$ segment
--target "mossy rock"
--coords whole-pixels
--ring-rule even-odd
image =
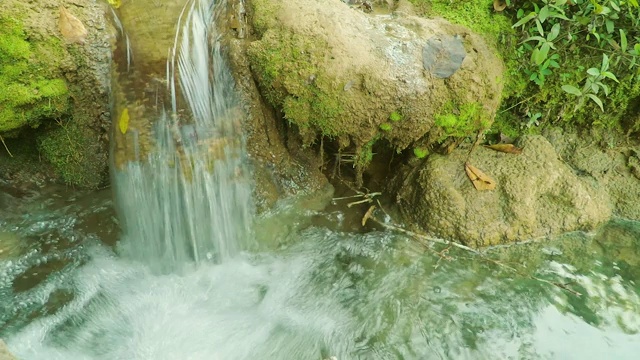
[[[104,16],[104,6],[95,2],[80,7],[67,0],[42,0],[37,2],[25,2],[17,0],[5,0],[0,3],[0,134],[4,139],[15,138],[10,144],[23,143],[30,146],[13,146],[14,152],[28,152],[32,154],[16,154],[11,158],[4,149],[0,159],[0,175],[6,170],[11,169],[11,173],[49,173],[50,164],[57,175],[56,181],[74,186],[96,188],[107,181],[108,151],[106,133],[109,127],[109,88],[111,49],[110,37]],[[60,5],[84,23],[89,35],[83,43],[70,43],[60,34],[58,28]],[[25,158],[35,159],[39,161],[20,162]]]
[[[22,21],[4,14],[0,14],[0,133],[15,131],[27,126],[35,128],[39,126],[41,122],[68,116],[70,112],[70,99],[67,84],[60,71],[56,57],[60,57],[64,50],[63,46],[58,38],[51,38],[44,42],[30,43]]]
[[[310,144],[322,136],[337,138],[342,146],[354,146],[356,154],[356,165],[361,170],[370,162],[372,142],[384,139],[398,152],[417,144],[426,147],[440,139],[443,130],[435,124],[435,118],[445,110],[447,104],[475,104],[490,124],[498,106],[504,82],[502,61],[483,39],[463,26],[454,25],[443,19],[425,19],[399,12],[392,17],[372,16],[336,0],[321,2],[310,0],[287,1],[281,0],[267,1],[253,1],[252,19],[259,38],[251,44],[248,53],[252,68],[264,96],[271,105],[282,112],[285,119],[296,126],[306,143]],[[425,69],[423,63],[423,50],[428,39],[436,36],[454,37],[462,41],[467,54],[459,70],[446,79],[438,78]],[[469,137],[479,130],[469,128]]]

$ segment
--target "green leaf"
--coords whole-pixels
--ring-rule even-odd
[[[606,20],[605,23],[606,29],[609,34],[613,33],[614,31],[614,22],[611,20]]]
[[[540,36],[544,36],[544,30],[542,26],[542,24],[537,18],[535,21],[537,29],[540,35]]]
[[[615,1],[610,1],[609,3],[612,8],[617,12],[620,12],[621,10],[617,3]]]
[[[600,70],[596,68],[589,68],[587,71],[588,74],[594,76],[599,76],[600,74]]]
[[[573,95],[578,96],[582,96],[582,94],[580,90],[574,86],[570,85],[564,85],[560,88],[566,92]]]
[[[635,56],[636,55],[640,55],[640,43],[638,43],[634,45]]]
[[[616,77],[613,73],[606,71],[604,72],[602,72],[601,75],[610,79],[614,80],[614,81],[619,83],[618,79]]]
[[[628,44],[627,41],[627,39],[625,31],[623,29],[619,29],[620,37],[620,44],[622,52],[626,52]]]
[[[539,19],[541,23],[544,23],[549,16],[550,14],[550,10],[548,5],[545,5],[540,11],[538,15],[538,19]]]
[[[532,36],[527,38],[522,42],[528,42],[532,40],[535,40],[539,42],[539,43],[547,41],[544,38],[540,36]]]
[[[556,0],[555,3],[556,6],[562,6],[566,4],[568,0]]]
[[[561,27],[559,23],[555,23],[557,24],[554,24],[551,30],[548,34],[547,37],[547,41],[552,41],[556,39],[559,34]]]
[[[587,96],[593,100],[600,108],[603,113],[604,111],[603,104],[599,97],[593,94],[587,94]]]
[[[531,13],[521,19],[512,26],[512,28],[515,28],[525,24],[531,20],[536,17],[536,13],[534,12]]]
[[[638,1],[636,0],[629,0],[629,4],[633,5],[632,6],[637,8],[639,5]]]

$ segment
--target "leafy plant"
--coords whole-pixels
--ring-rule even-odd
[[[385,122],[385,123],[380,124],[379,127],[382,131],[390,131],[392,128],[391,124]]]
[[[579,97],[581,101],[580,104],[584,101],[585,96],[594,101],[600,108],[604,112],[603,102],[598,96],[599,91],[602,90],[605,96],[608,96],[610,91],[609,88],[603,81],[608,78],[616,82],[620,82],[612,72],[608,71],[609,65],[609,57],[604,53],[600,69],[596,68],[589,68],[587,71],[588,76],[582,89],[579,89],[572,85],[563,85],[562,88],[565,92]]]
[[[516,47],[515,56],[520,60],[515,62],[518,69],[512,73],[525,74],[534,87],[527,87],[505,102],[507,108],[520,110],[520,114],[526,115],[527,121],[523,128],[528,128],[542,121],[541,113],[545,113],[545,118],[572,119],[579,123],[594,123],[593,110],[578,110],[586,107],[589,102],[604,112],[607,106],[617,107],[611,112],[607,111],[605,116],[610,118],[606,123],[615,125],[624,114],[627,104],[637,96],[635,83],[640,75],[638,60],[640,53],[640,8],[637,0],[530,0],[518,2],[507,1],[508,9],[504,12],[513,18],[513,28],[519,32],[519,43]],[[576,96],[578,100],[575,107],[569,108],[564,100],[567,93]],[[616,90],[621,81],[632,81],[624,85],[629,91]]]

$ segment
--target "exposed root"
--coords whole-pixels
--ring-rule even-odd
[[[11,153],[6,144],[2,136],[0,134],[0,140],[4,146],[4,147],[11,158],[12,157],[13,157],[12,153]]]

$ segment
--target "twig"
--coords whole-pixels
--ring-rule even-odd
[[[525,277],[554,286],[573,294],[577,296],[582,296],[581,293],[568,287],[566,284],[550,281],[536,276],[527,274],[513,267],[496,260],[488,257],[483,253],[477,250],[458,243],[442,239],[435,238],[404,229],[394,225],[382,222],[373,215],[367,217],[387,229],[405,234],[419,241],[419,243],[429,250],[433,251],[437,255],[442,259],[448,260],[451,258],[446,255],[449,249],[449,247],[439,252],[438,252],[433,249],[423,242],[435,243],[450,246],[448,247],[454,246],[465,251],[470,252],[484,260],[492,263],[508,270],[520,276]]]
[[[13,157],[12,153],[11,153],[6,144],[2,136],[0,134],[0,140],[4,146],[7,152],[10,156],[11,157]]]

